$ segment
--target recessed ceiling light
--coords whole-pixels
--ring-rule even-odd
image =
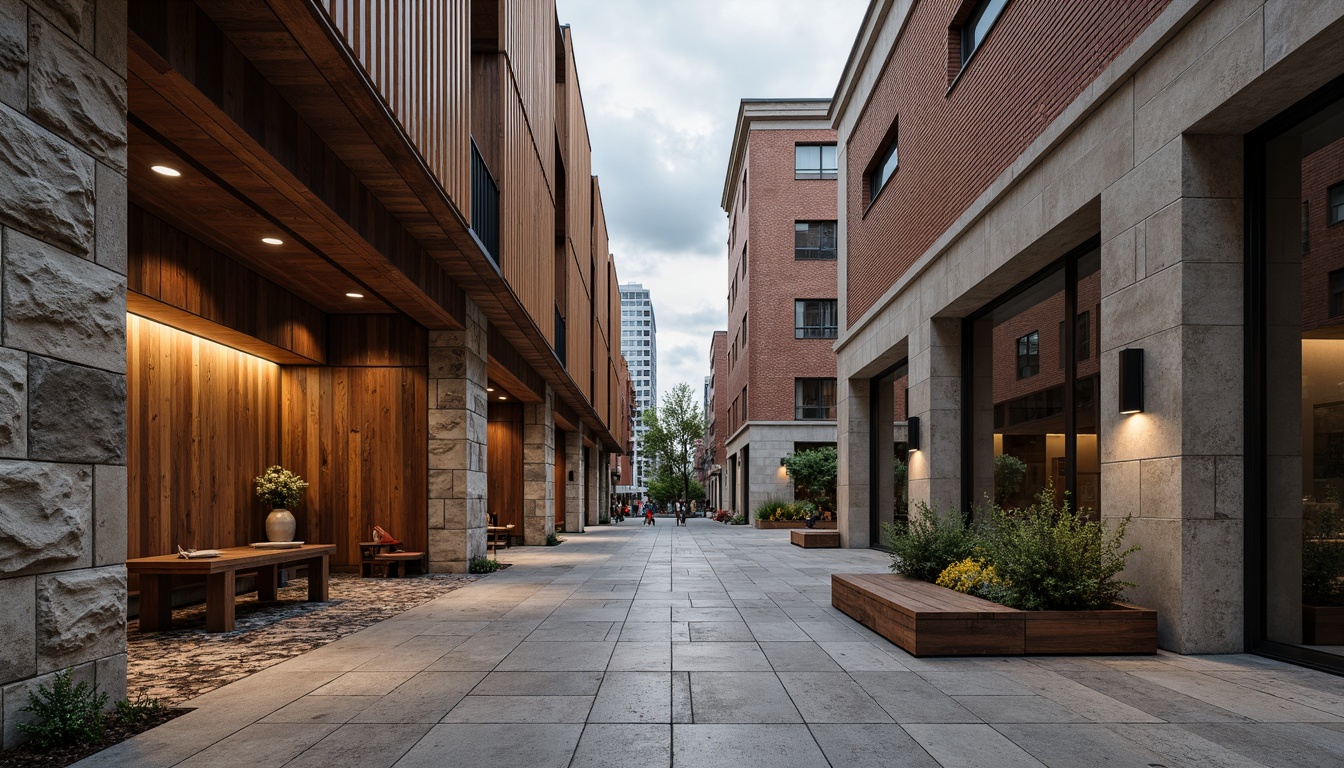
[[[177,177],[181,176],[181,173],[175,169],[167,166],[156,165],[151,167],[151,170],[162,175],[172,177]]]
[[[502,400],[507,400],[507,397],[502,395],[497,399]]]
[[[486,390],[488,392],[494,392],[495,390],[495,388],[491,387],[487,387]]]
[[[355,292],[347,292],[344,296],[351,298],[364,298],[364,294]]]
[[[261,239],[263,243],[271,245],[282,245],[284,241],[277,238],[271,237],[265,237]]]

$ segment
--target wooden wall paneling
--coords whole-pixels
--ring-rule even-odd
[[[566,443],[569,433],[560,429],[555,429],[554,467],[555,505],[554,524],[557,531],[564,529],[566,511],[567,481]]]
[[[488,405],[487,458],[488,475],[487,504],[488,514],[494,517],[500,525],[513,524],[521,536],[523,520],[522,510],[523,502],[522,478],[523,474],[523,408],[522,404],[493,402]]]
[[[503,141],[503,171],[499,179],[501,190],[501,272],[525,309],[548,343],[554,346],[554,200],[538,146],[534,141],[519,95],[507,86],[501,94],[501,106]],[[554,140],[549,137],[542,145],[550,148],[546,156],[553,156]]]
[[[427,521],[424,503],[427,492],[427,369],[416,366],[392,367],[353,366],[295,367],[284,369],[284,451],[286,463],[310,482],[299,522],[310,540],[336,543],[338,550],[332,561],[333,566],[354,567],[359,564],[358,542],[366,540],[374,523],[380,525],[402,540],[407,550],[423,551],[427,545]]]
[[[325,315],[319,309],[133,203],[127,209],[128,243],[128,290],[185,313],[245,335],[309,361],[325,361]],[[207,324],[185,329],[209,337],[210,328]],[[164,312],[164,322],[187,321],[173,312]],[[237,340],[230,336],[218,340],[225,344]],[[154,312],[152,305],[145,304],[142,311]]]
[[[523,120],[533,136],[536,152],[543,175],[543,185],[552,186],[554,162],[554,146],[551,138],[554,134],[557,19],[555,0],[502,0],[505,6],[503,47],[509,62],[515,87],[520,97]]]
[[[390,2],[369,3],[365,0],[322,0],[321,6],[428,167],[459,209],[469,216],[470,163],[469,137],[470,47],[470,0],[444,0],[406,4]]]
[[[252,479],[280,459],[280,366],[250,355],[131,314],[127,322],[128,557],[168,554],[177,547],[214,548],[243,545],[259,538],[266,512],[255,498]]]
[[[428,332],[420,325],[401,314],[371,315],[334,315],[327,316],[328,364],[334,366],[360,366],[383,367],[428,366]]]

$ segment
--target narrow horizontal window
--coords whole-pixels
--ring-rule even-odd
[[[838,174],[837,155],[837,148],[835,144],[797,144],[795,148],[795,179],[836,179]]]

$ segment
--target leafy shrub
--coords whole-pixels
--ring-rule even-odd
[[[972,557],[975,551],[977,535],[956,510],[934,510],[922,502],[917,502],[909,519],[886,525],[886,533],[892,553],[892,570],[924,581],[934,582],[950,564]]]
[[[135,725],[161,714],[166,709],[159,698],[151,698],[142,692],[133,700],[122,700],[115,703],[115,708],[118,719],[123,723],[129,725]]]
[[[783,510],[790,506],[790,502],[784,500],[774,496],[770,496],[756,505],[752,511],[755,518],[762,520],[772,520],[774,514]]]
[[[497,571],[502,567],[498,560],[493,559],[483,556],[472,558],[469,564],[469,572],[473,574],[485,574]]]
[[[1123,539],[1129,520],[1128,516],[1112,530],[1091,519],[1086,511],[1070,509],[1069,505],[1056,506],[1054,489],[1048,486],[1037,495],[1033,504],[1023,509],[1006,511],[996,505],[991,510],[991,524],[980,537],[978,554],[993,566],[1004,583],[984,588],[983,597],[1022,610],[1075,610],[1104,608],[1121,598],[1124,588],[1135,584],[1117,580],[1128,555],[1139,550],[1137,546],[1124,548]]]
[[[974,558],[968,558],[949,565],[937,578],[936,584],[959,592],[981,596],[991,588],[1003,586],[1003,582],[993,565]]]
[[[98,691],[97,685],[82,681],[76,686],[72,683],[70,669],[56,673],[52,688],[40,684],[36,692],[29,692],[28,705],[20,711],[33,713],[37,719],[35,723],[22,723],[17,726],[20,730],[31,735],[38,748],[45,750],[71,745],[92,743],[101,739],[104,731],[104,709],[109,698],[107,693]]]
[[[729,524],[736,525],[744,525],[748,522],[743,512],[739,512],[729,519]]]
[[[561,539],[556,533],[552,532],[547,534],[546,539],[546,546],[556,546],[565,540]]]
[[[1344,600],[1344,543],[1339,542],[1344,529],[1344,516],[1341,512],[1337,490],[1332,485],[1326,495],[1326,503],[1315,505],[1304,511],[1303,521],[1302,568],[1302,596],[1304,602],[1312,604],[1337,604]]]
[[[1019,495],[1023,481],[1026,475],[1027,465],[1021,460],[1009,454],[995,455],[993,468],[994,474],[994,503],[1001,505],[1006,505]]]
[[[803,497],[812,501],[823,510],[834,510],[838,472],[838,454],[835,446],[825,446],[794,453],[784,459],[783,464],[796,489]]]

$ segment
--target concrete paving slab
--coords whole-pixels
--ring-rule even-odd
[[[771,668],[759,646],[753,642],[724,642],[720,643],[672,643],[672,670],[679,671],[769,671]]]
[[[418,673],[391,692],[353,716],[350,722],[361,723],[415,723],[430,724],[438,722],[470,692],[474,689],[485,676],[485,672],[476,671],[472,672],[426,672]]]
[[[512,696],[517,695],[559,696],[596,696],[603,679],[603,673],[598,671],[564,672],[535,671],[529,672],[500,672],[491,672],[470,692],[474,695]]]
[[[594,698],[590,696],[485,696],[471,695],[462,699],[443,719],[443,723],[583,723],[587,720]]]
[[[607,668],[611,671],[671,671],[672,649],[670,642],[641,642],[620,642],[616,643]]]
[[[782,672],[777,675],[806,721],[810,723],[889,723],[893,721],[886,711],[847,674],[842,672]]]
[[[496,668],[500,671],[600,671],[606,669],[615,644],[610,642],[576,642],[558,643],[523,641]]]
[[[564,768],[569,765],[583,729],[582,725],[542,723],[523,727],[513,724],[443,724],[435,726],[395,764],[396,768],[442,768],[448,764],[481,768]]]
[[[728,765],[737,768],[829,768],[829,764],[806,725],[725,725],[696,724],[673,726],[673,764],[679,768],[723,768]]]
[[[285,764],[285,768],[390,768],[425,735],[432,726],[428,724],[347,724],[340,727],[290,762]]]
[[[831,765],[849,768],[939,768],[939,764],[899,726],[888,724],[818,724],[810,726],[811,732]]]
[[[569,768],[632,768],[636,766],[664,766],[672,764],[672,726],[668,724],[646,725],[590,723],[583,732]]]
[[[604,677],[588,722],[601,723],[670,723],[672,702],[672,672],[608,672]]]
[[[961,724],[911,724],[902,727],[944,768],[1043,768],[1043,764],[1000,733],[987,725]]]
[[[777,675],[772,672],[690,672],[690,684],[693,718],[695,723],[801,723],[803,719]]]

